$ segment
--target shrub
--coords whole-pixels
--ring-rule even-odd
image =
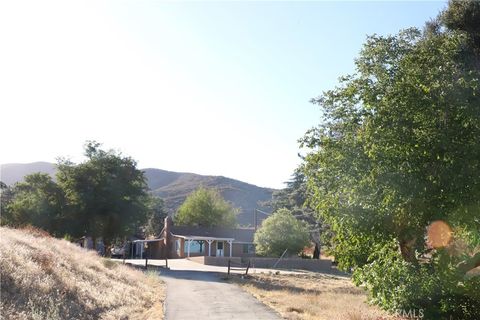
[[[369,262],[354,271],[353,278],[356,285],[363,285],[368,289],[372,302],[396,314],[402,315],[415,313],[418,317],[419,313],[426,319],[454,319],[461,315],[462,319],[480,319],[480,277],[467,277],[457,270],[455,258],[445,249],[439,250],[434,253],[430,262],[415,264],[404,261],[393,242],[377,250],[369,258]]]
[[[296,219],[288,209],[281,209],[277,211],[270,217],[263,221],[261,228],[256,232],[254,242],[256,245],[256,252],[261,255],[265,255],[280,256],[286,248],[290,254],[298,254],[305,246],[309,244],[309,236],[306,224]]]

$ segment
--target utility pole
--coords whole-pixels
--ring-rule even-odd
[[[254,210],[254,228],[256,232],[257,228],[257,223],[258,225],[257,220],[258,222],[257,216],[257,212],[261,213],[266,216],[270,216],[271,214],[272,213],[268,213],[264,211],[260,210],[256,208],[252,209]]]

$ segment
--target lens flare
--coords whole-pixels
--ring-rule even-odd
[[[430,247],[436,248],[440,248],[448,246],[452,240],[452,231],[449,225],[443,221],[435,221],[430,224],[428,228],[427,235],[427,240]]]

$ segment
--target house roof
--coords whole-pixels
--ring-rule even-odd
[[[207,227],[183,226],[172,226],[171,231],[173,235],[181,236],[192,239],[197,238],[206,238],[229,239],[234,239],[234,242],[239,243],[253,243],[253,241],[255,230],[252,228],[229,228]]]

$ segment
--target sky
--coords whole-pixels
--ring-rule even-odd
[[[67,157],[77,163],[83,161],[83,146],[86,140],[100,141],[105,149],[114,149],[137,160],[140,168],[158,168],[166,170],[225,176],[265,187],[282,188],[300,162],[298,141],[308,129],[320,123],[320,108],[308,101],[337,84],[338,77],[354,72],[354,62],[368,34],[388,35],[412,26],[421,27],[447,5],[446,1],[364,2],[175,2],[145,1],[2,1],[0,5],[0,122],[1,130],[0,163],[55,162],[57,157]]]

